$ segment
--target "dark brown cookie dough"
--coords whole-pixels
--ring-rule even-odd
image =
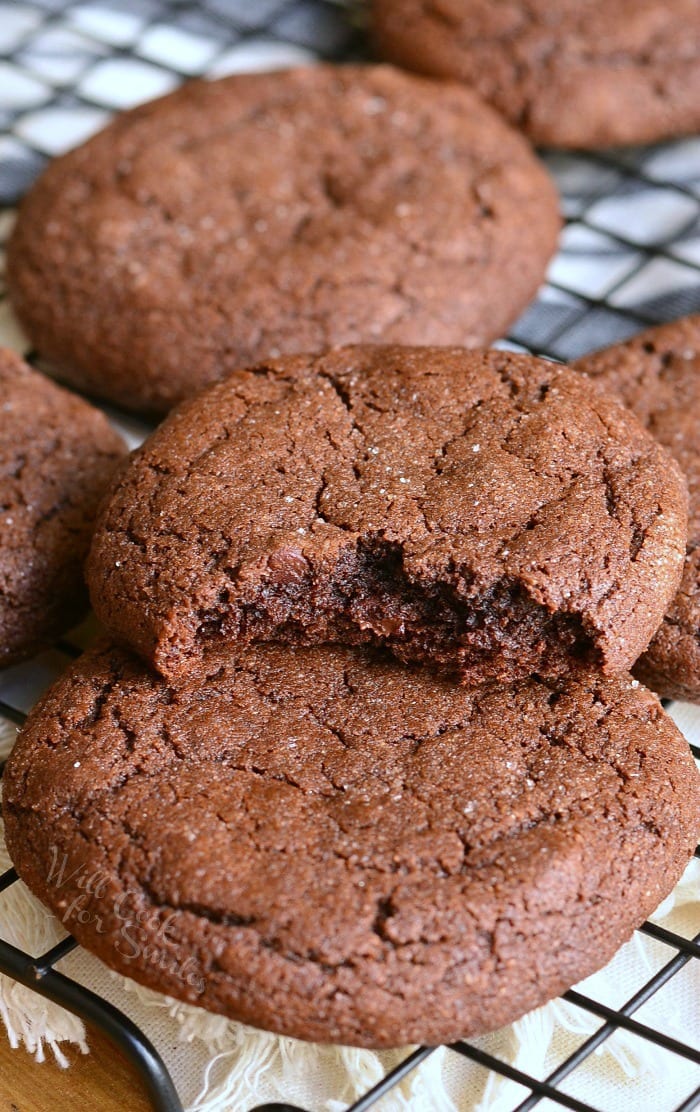
[[[190,84],[170,96],[122,116],[84,146],[52,164],[24,202],[9,250],[9,287],[15,309],[39,350],[68,382],[131,409],[161,411],[236,368],[279,353],[320,350],[334,344],[362,341],[485,344],[502,333],[534,295],[556,243],[559,226],[557,198],[551,181],[523,139],[466,90],[425,81],[385,67],[324,67]]]
[[[252,641],[383,643],[402,659],[428,662],[459,673],[467,682],[506,681],[534,673],[555,674],[594,664],[610,675],[627,669],[647,646],[678,586],[686,543],[686,491],[680,472],[668,455],[615,398],[604,398],[583,376],[530,356],[446,349],[359,346],[315,356],[287,357],[235,373],[172,414],[134,457],[102,509],[88,563],[88,577],[95,611],[116,639],[132,646],[169,678],[195,671],[208,647],[227,644],[233,652]]]
[[[687,744],[653,696],[627,675],[609,681],[593,675],[567,687],[531,680],[513,688],[478,694],[351,649],[261,646],[212,667],[192,688],[170,688],[128,653],[105,646],[83,657],[44,698],[21,734],[5,775],[4,810],[8,848],[22,878],[87,948],[117,970],[163,992],[252,1024],[304,1039],[374,1046],[445,1042],[502,1026],[602,966],[679,879],[700,830],[700,784]]]
[[[579,360],[574,367],[587,373],[606,389],[617,392],[659,442],[671,452],[686,475],[689,491],[689,533],[684,570],[679,590],[648,650],[635,667],[635,673],[662,696],[700,702],[700,314],[649,330],[628,341]]]
[[[491,0],[373,0],[375,40],[381,56],[420,73],[463,80],[539,144],[569,148],[587,148],[651,142],[677,135],[696,133],[700,128],[700,5],[694,0],[526,0],[507,3]]]
[[[80,618],[88,605],[82,570],[99,501],[126,447],[101,413],[31,369],[10,350],[0,349],[0,636],[0,667],[27,657],[54,640]]]

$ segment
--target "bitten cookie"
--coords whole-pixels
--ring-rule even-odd
[[[560,224],[554,186],[524,140],[469,91],[413,77],[386,67],[321,67],[189,84],[170,96],[123,115],[84,146],[53,163],[25,200],[9,247],[8,280],[13,304],[35,345],[67,382],[129,408],[160,412],[236,368],[275,354],[315,350],[356,341],[485,344],[500,335],[533,297],[556,244]]]
[[[373,0],[374,37],[381,56],[415,71],[465,81],[538,144],[587,148],[651,142],[677,135],[696,133],[700,128],[700,5],[694,0],[524,0],[508,3],[478,0]]]
[[[126,448],[101,413],[30,368],[10,350],[0,349],[0,624],[0,667],[19,661],[51,642],[79,619],[88,605],[82,570],[99,500]]]
[[[609,675],[627,669],[647,646],[679,584],[686,543],[686,489],[680,470],[617,399],[604,397],[584,377],[546,361],[499,352],[360,345],[314,356],[287,357],[239,371],[175,411],[135,455],[102,509],[87,565],[94,610],[116,639],[133,647],[170,679],[196,670],[209,647],[223,645],[235,652],[252,641],[383,643],[402,659],[433,663],[476,683],[597,666]]]
[[[673,455],[686,475],[690,496],[689,535],[684,568],[680,588],[648,650],[635,667],[635,673],[662,696],[700,702],[700,319],[698,315],[649,330],[627,342],[581,359],[573,366],[592,377],[607,390],[614,390],[654,435]]]
[[[245,1022],[304,1039],[377,1047],[448,1042],[504,1025],[601,967],[672,888],[690,857],[700,828],[700,785],[688,745],[653,696],[628,676],[607,680],[592,675],[568,687],[531,680],[513,688],[477,694],[351,649],[262,646],[213,664],[192,688],[172,689],[128,653],[107,646],[91,651],[64,675],[30,716],[6,768],[4,801],[7,844],[20,876],[82,943],[115,969],[161,991]]]

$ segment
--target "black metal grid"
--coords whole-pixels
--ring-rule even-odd
[[[612,277],[600,287],[559,276],[556,268],[542,294],[512,329],[507,345],[563,360],[629,336],[643,327],[700,309],[700,145],[688,148],[692,157],[672,173],[657,173],[653,165],[668,152],[673,162],[674,148],[551,156],[549,162],[562,190],[566,224],[562,256],[571,277],[581,261],[604,256]],[[61,59],[61,44],[51,46],[51,35],[66,28],[66,18],[82,6],[74,0],[28,0],[36,17],[0,57],[21,73],[38,75],[47,93],[34,92],[37,103],[6,109],[0,84],[0,125],[10,146],[0,152],[0,249],[7,233],[7,214],[47,160],[47,145],[33,140],[21,123],[48,109],[108,111],[120,106],[91,91],[84,79],[108,60],[140,61],[180,81],[215,68],[232,49],[259,38],[296,45],[333,60],[364,56],[361,0],[205,0],[200,5],[183,0],[102,0],[100,7],[136,20],[139,29],[121,42],[93,39],[90,29],[78,25],[73,46],[84,42],[84,55],[69,80],[41,76],[41,58],[52,65]],[[638,1010],[700,955],[700,934],[690,939],[648,922],[638,930],[668,948],[669,958],[621,1007],[613,1009],[573,989],[562,998],[601,1020],[601,1026],[543,1079],[533,1078],[469,1041],[451,1044],[450,1051],[521,1085],[528,1094],[512,1111],[527,1112],[544,1102],[581,1112],[605,1112],[566,1093],[560,1086],[615,1032],[621,1029],[700,1067],[700,1051],[634,1018]],[[78,944],[70,936],[36,959],[0,939],[0,971],[70,1010],[106,1034],[135,1065],[154,1108],[162,1112],[181,1112],[182,1106],[162,1059],[145,1035],[121,1011],[54,968]],[[149,32],[171,26],[216,43],[199,70],[154,58],[147,45]],[[418,1068],[435,1050],[426,1046],[416,1050],[350,1107],[348,1112],[369,1110],[410,1072]],[[645,193],[662,196],[670,211],[678,199],[678,213],[657,233],[640,235],[633,218],[634,204]],[[0,698],[0,720],[20,726],[26,716],[15,700]],[[634,295],[646,273],[661,262],[665,266],[647,297]],[[653,1112],[687,1112],[700,1106],[700,1085],[673,1108]],[[615,224],[600,208],[617,198],[626,214]],[[566,248],[568,231],[588,236],[593,246]],[[81,650],[66,639],[56,648],[66,662]],[[258,1106],[257,1112],[295,1112],[295,1106],[277,1103]],[[0,876],[0,895],[18,880],[12,868]],[[700,746],[690,747],[700,761]]]

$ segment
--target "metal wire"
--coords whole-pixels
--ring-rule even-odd
[[[566,220],[561,253],[543,292],[512,330],[507,344],[563,361],[635,333],[644,326],[700,309],[700,144],[690,143],[676,159],[677,144],[649,150],[548,156],[549,164],[561,187]],[[225,67],[227,56],[245,43],[289,43],[331,59],[361,58],[364,47],[360,30],[362,5],[322,0],[267,0],[259,5],[243,0],[205,0],[200,5],[182,0],[101,0],[100,7],[133,22],[125,41],[104,41],[79,19],[81,4],[59,0],[30,0],[21,7],[32,15],[24,29],[16,27],[3,54],[3,29],[0,23],[0,55],[19,76],[29,79],[24,103],[5,105],[0,89],[0,182],[0,247],[8,231],[8,213],[56,148],[50,128],[56,112],[104,114],[124,105],[124,89],[111,101],[96,81],[107,61],[141,66],[141,76],[186,79],[199,72],[178,59],[154,55],[153,35],[167,25],[211,44],[200,72]],[[648,1001],[700,955],[700,935],[691,940],[650,922],[639,932],[668,948],[672,956],[617,1010],[573,990],[563,996],[570,1005],[600,1019],[602,1025],[546,1077],[538,1080],[467,1040],[454,1043],[448,1051],[520,1085],[527,1093],[512,1112],[528,1112],[544,1100],[576,1112],[596,1112],[593,1106],[567,1093],[561,1086],[617,1031],[623,1030],[679,1058],[700,1065],[700,1051],[633,1017]],[[79,1015],[113,1040],[133,1063],[157,1112],[181,1112],[182,1106],[162,1059],[145,1035],[117,1009],[54,967],[78,945],[70,936],[37,959],[0,940],[0,971]],[[428,1047],[417,1049],[351,1106],[350,1112],[367,1112],[436,1050]],[[0,721],[20,727],[25,718],[26,700],[11,680],[0,678]],[[52,35],[68,26],[77,35],[78,53],[65,58]],[[80,653],[80,647],[66,639],[57,646],[56,670]],[[674,1107],[653,1112],[687,1112],[700,1106],[700,1086]],[[12,868],[0,876],[0,896],[19,881]],[[289,1104],[259,1105],[257,1112],[296,1112]],[[657,205],[644,220],[637,216],[651,196]],[[62,79],[60,65],[68,65],[70,74]]]

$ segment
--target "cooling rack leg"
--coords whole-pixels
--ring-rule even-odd
[[[153,1045],[132,1021],[115,1007],[78,983],[53,969],[45,957],[35,959],[8,943],[0,940],[0,971],[46,998],[64,1007],[101,1032],[117,1046],[134,1067],[155,1112],[183,1112],[182,1105],[165,1064]],[[57,946],[55,961],[66,949],[66,945]]]

